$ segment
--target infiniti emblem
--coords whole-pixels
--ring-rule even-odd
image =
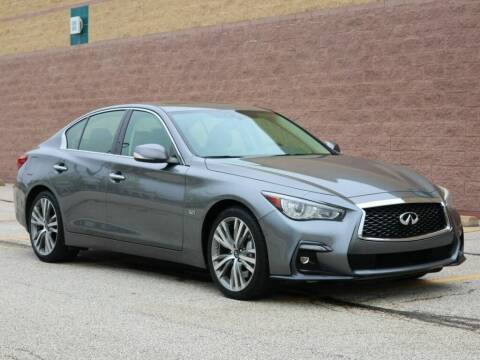
[[[402,224],[406,226],[409,225],[414,225],[419,221],[419,217],[416,213],[412,212],[404,212],[406,213],[402,213],[399,217],[401,225]]]

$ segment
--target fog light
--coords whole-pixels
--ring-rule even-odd
[[[303,264],[304,265],[309,263],[310,262],[310,258],[307,256],[301,256],[300,259],[301,264]]]

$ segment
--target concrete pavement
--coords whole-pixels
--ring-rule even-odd
[[[0,359],[40,360],[99,359],[305,359],[480,359],[480,231],[466,234],[467,262],[459,267],[445,268],[442,272],[428,275],[423,280],[357,283],[327,283],[296,285],[277,283],[271,298],[254,302],[240,302],[226,299],[216,290],[207,273],[168,263],[131,256],[95,251],[82,252],[75,262],[60,264],[46,264],[37,260],[28,244],[26,232],[12,221],[12,202],[0,201]]]

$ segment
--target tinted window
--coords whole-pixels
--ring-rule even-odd
[[[87,119],[84,119],[79,122],[67,130],[65,136],[66,134],[67,144],[67,148],[72,149],[78,149],[79,144]]]
[[[138,111],[134,111],[129,122],[125,135],[122,150],[122,155],[133,156],[133,153],[136,146],[146,144],[158,144],[164,146],[168,151],[172,151],[172,143],[165,128],[159,119],[154,115],[146,112]]]
[[[191,149],[196,154],[202,157],[231,157],[285,155],[310,155],[314,154],[327,155],[332,154],[323,144],[293,123],[279,115],[266,111],[205,110],[171,112],[170,115]]]
[[[80,144],[79,149],[83,150],[108,153],[111,152],[116,133],[121,123],[121,121],[125,111],[113,111],[95,115],[90,117],[84,131]]]

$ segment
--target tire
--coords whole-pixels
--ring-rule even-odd
[[[209,269],[214,283],[226,297],[238,300],[251,300],[260,298],[268,294],[270,290],[269,265],[265,239],[258,223],[250,212],[240,207],[231,207],[221,212],[217,217],[210,230],[207,247],[207,256]],[[234,241],[237,228],[238,242]],[[226,236],[226,231],[230,231],[230,239]],[[225,238],[230,241],[225,242]]]
[[[79,249],[71,247],[65,246],[63,223],[61,213],[57,200],[51,192],[47,191],[43,191],[36,196],[28,212],[28,226],[30,237],[32,247],[37,257],[42,261],[52,263],[72,260],[77,256]]]

